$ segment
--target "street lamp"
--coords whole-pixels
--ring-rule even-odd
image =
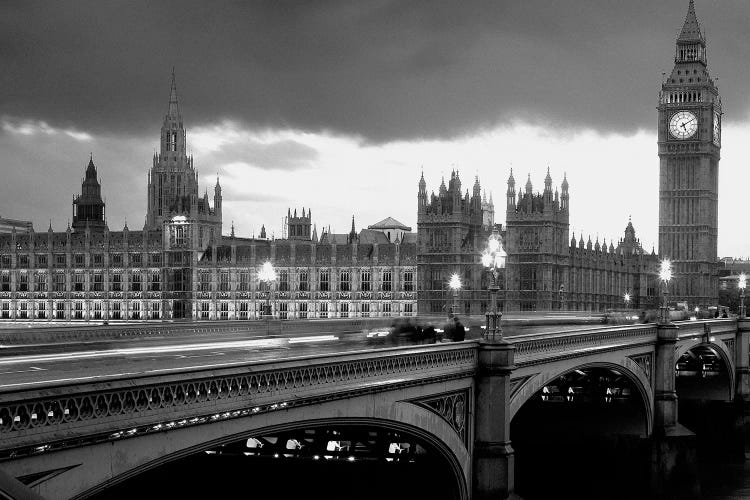
[[[625,292],[623,298],[625,305],[626,309],[629,309],[629,305],[631,300],[631,296],[629,292]]]
[[[738,278],[738,287],[740,290],[740,318],[745,318],[746,314],[745,306],[744,302],[747,277],[745,273],[741,273]]]
[[[483,266],[488,269],[491,275],[491,281],[488,287],[490,298],[490,304],[489,309],[486,313],[486,327],[484,335],[485,339],[493,341],[502,341],[502,330],[500,324],[502,313],[498,312],[497,305],[497,294],[499,290],[498,281],[498,272],[505,267],[507,254],[503,250],[499,234],[495,228],[489,237],[487,247],[483,253],[481,258]]]
[[[272,283],[276,281],[277,276],[274,268],[270,261],[266,261],[261,268],[259,275],[259,280],[264,283],[266,283],[267,292],[268,292],[267,296],[264,317],[265,315],[267,319],[271,314],[271,299]]]
[[[453,300],[450,312],[452,316],[455,315],[458,309],[458,292],[462,287],[462,283],[458,273],[452,274],[448,285],[452,292],[452,298]]]
[[[663,303],[660,309],[659,319],[659,323],[663,324],[667,324],[670,322],[670,318],[667,299],[668,289],[668,283],[672,277],[672,271],[671,262],[667,259],[663,259],[660,264],[659,277],[663,285]]]

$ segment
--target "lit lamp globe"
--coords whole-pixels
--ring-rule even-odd
[[[456,291],[462,288],[462,283],[460,278],[458,274],[454,273],[451,277],[449,282],[449,286],[452,290]]]
[[[258,277],[261,282],[266,283],[267,290],[268,294],[266,299],[265,312],[264,317],[265,315],[267,319],[271,314],[271,283],[276,280],[276,272],[271,262],[266,260],[262,266],[259,273]]]
[[[502,316],[497,307],[497,295],[499,290],[498,281],[498,270],[504,268],[507,255],[503,249],[497,232],[493,232],[488,239],[487,247],[481,256],[481,261],[483,265],[490,273],[492,278],[488,288],[490,299],[489,309],[486,314],[487,322],[486,320],[485,338],[494,341],[502,341],[502,330],[500,324],[500,320]]]
[[[672,270],[671,261],[667,259],[663,259],[660,264],[659,277],[663,284],[663,303],[660,312],[659,322],[664,324],[669,323],[670,319],[667,297],[668,291],[667,285],[672,277]]]
[[[276,280],[276,273],[274,267],[270,261],[266,261],[262,266],[258,276],[260,281],[268,283]]]
[[[449,287],[452,291],[452,296],[453,302],[450,309],[450,316],[454,315],[457,311],[458,307],[458,293],[462,286],[461,280],[458,274],[452,274],[448,284]]]

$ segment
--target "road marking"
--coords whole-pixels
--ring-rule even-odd
[[[24,370],[8,371],[4,372],[0,372],[0,375],[8,374],[21,373],[31,372],[42,371],[46,371],[46,369],[44,368],[34,367],[30,367],[30,369]]]
[[[149,355],[179,352],[204,351],[220,348],[267,348],[280,347],[287,342],[287,339],[253,339],[250,340],[179,345],[174,345],[134,348],[127,348],[108,350],[84,351],[44,355],[34,355],[13,357],[5,359],[0,359],[0,366],[32,362],[37,363],[55,362],[63,360],[84,359],[121,356]]]
[[[312,342],[321,342],[337,340],[339,338],[332,335],[323,335],[321,336],[310,336],[304,337],[290,338],[288,341],[289,344],[301,343]]]

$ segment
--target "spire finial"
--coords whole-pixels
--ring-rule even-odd
[[[178,98],[177,94],[174,67],[172,68],[171,81],[169,103],[169,112],[170,116],[176,117],[179,112],[178,103]]]
[[[690,0],[687,13],[684,24],[677,40],[680,41],[697,41],[706,42],[700,28],[695,11],[694,1]]]

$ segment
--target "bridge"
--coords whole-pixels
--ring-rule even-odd
[[[78,373],[40,381],[37,375],[49,358],[31,356],[26,365],[7,351],[0,359],[0,401],[0,472],[0,491],[10,498],[20,498],[30,490],[45,498],[97,498],[129,481],[201,453],[224,454],[239,450],[244,454],[352,461],[374,456],[391,461],[408,456],[417,461],[425,454],[444,471],[439,480],[442,494],[461,499],[507,498],[514,493],[516,481],[533,475],[531,460],[543,440],[589,436],[630,438],[645,447],[653,496],[665,498],[696,494],[695,485],[684,479],[695,473],[695,434],[683,426],[677,410],[692,401],[704,406],[713,402],[731,410],[737,437],[745,431],[745,403],[750,397],[749,361],[750,319],[726,319],[659,324],[560,327],[555,331],[520,333],[495,342],[472,338],[463,342],[397,346],[356,344],[351,348],[255,357],[242,354],[219,363],[184,360],[186,364],[168,369],[121,374],[113,358],[108,375]],[[270,342],[265,335],[246,342]]]

